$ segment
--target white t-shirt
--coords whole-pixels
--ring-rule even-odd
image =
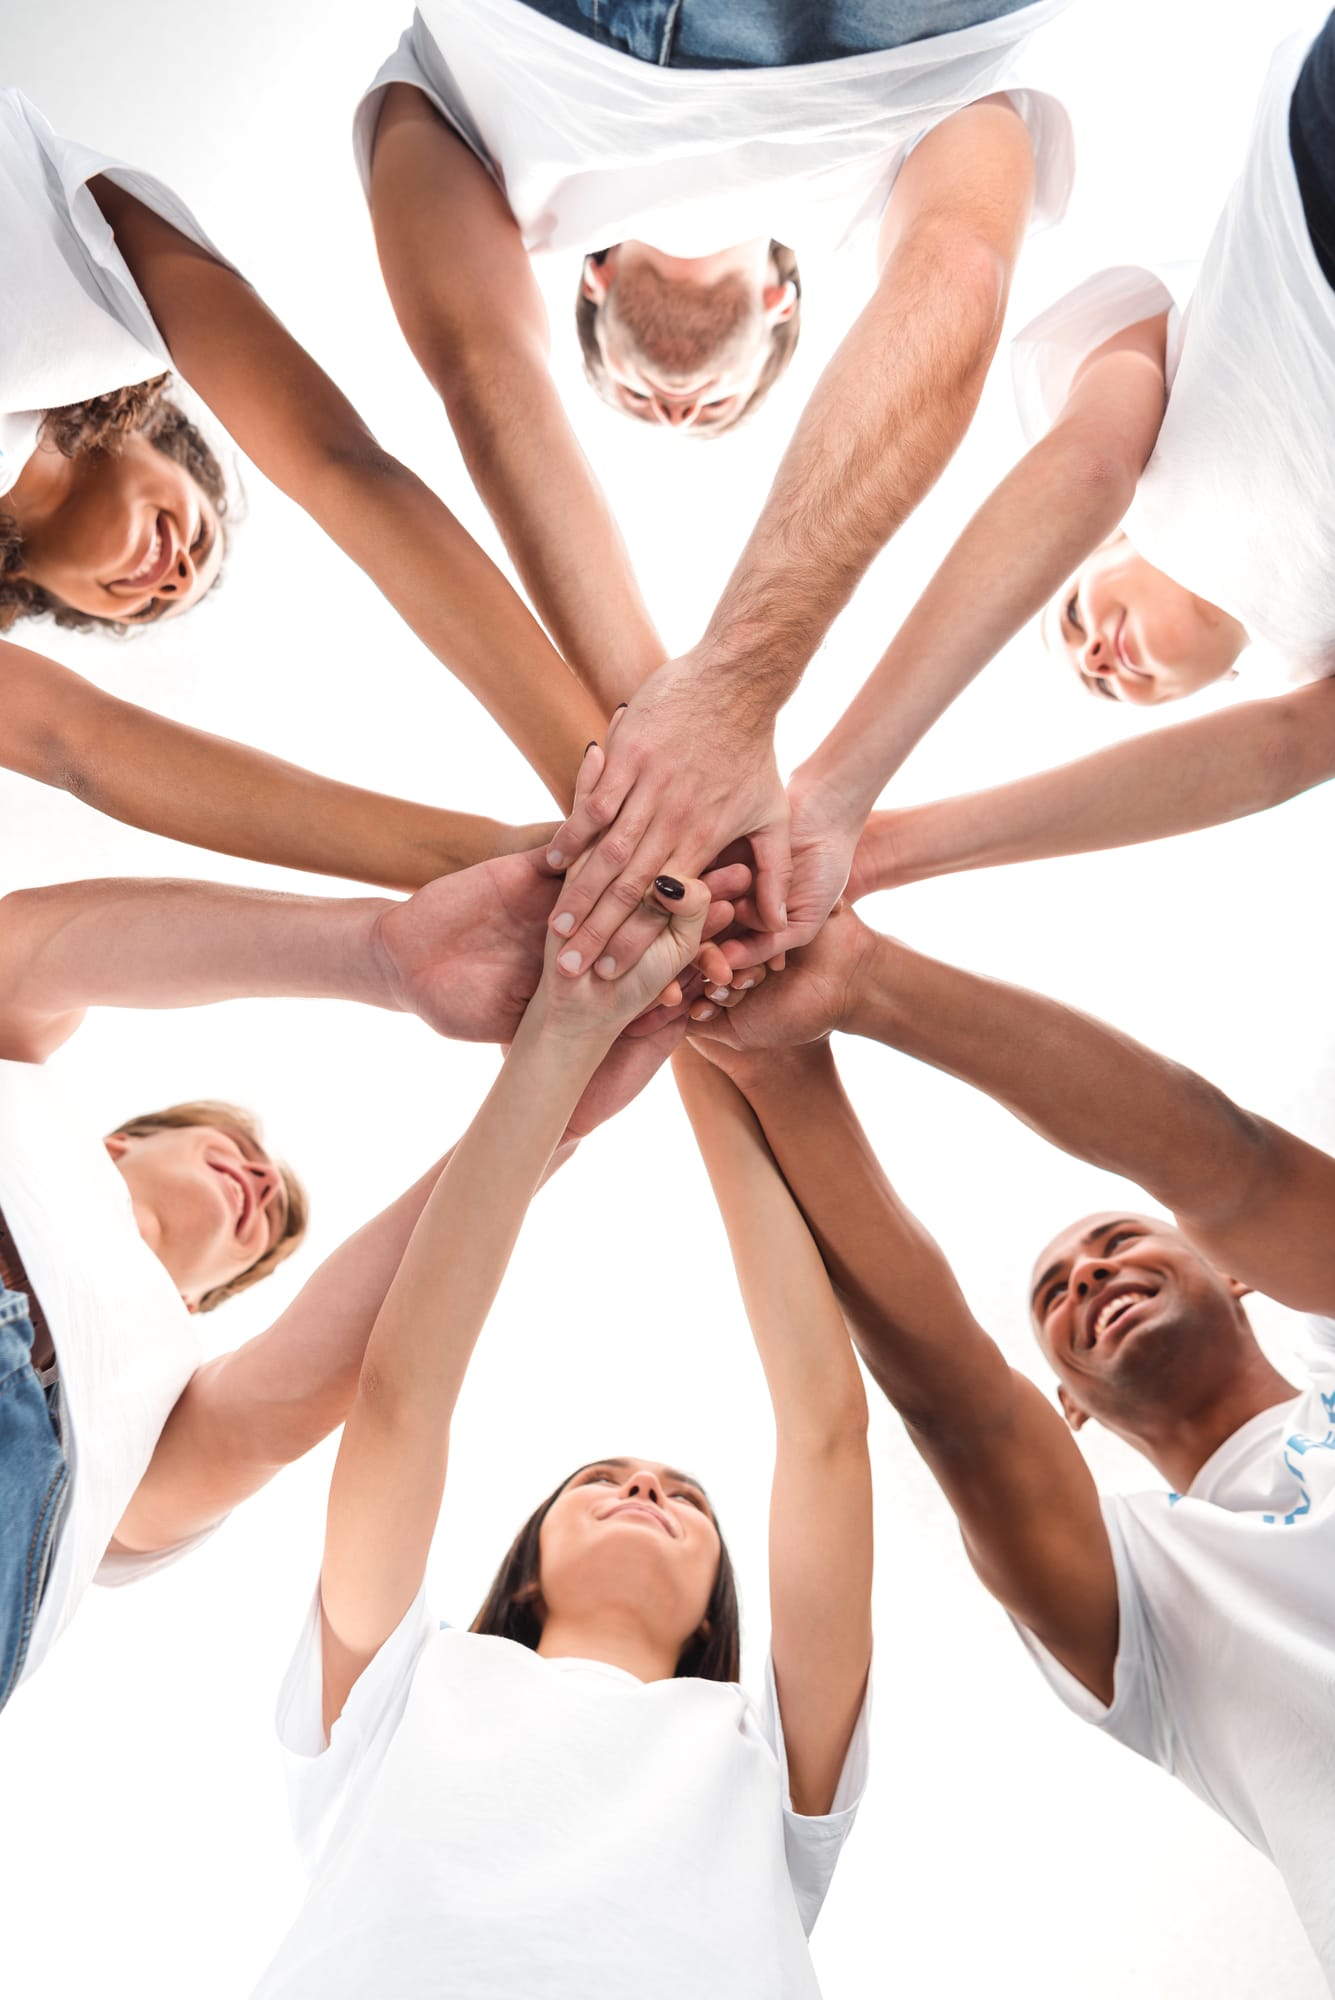
[[[1102,271],[1028,325],[1016,338],[1013,361],[1022,424],[1032,440],[1058,416],[1076,369],[1089,353],[1123,327],[1170,309],[1169,394],[1164,421],[1124,527],[1142,557],[1196,594],[1240,619],[1252,636],[1274,647],[1304,679],[1335,672],[1335,293],[1315,260],[1287,139],[1291,96],[1313,32],[1286,40],[1274,56],[1261,94],[1246,163],[1212,238],[1192,290],[1173,272],[1167,285],[1149,269]]]
[[[398,80],[420,87],[501,186],[530,251],[595,251],[626,239],[646,240],[670,255],[698,256],[756,236],[771,236],[795,249],[834,249],[880,216],[897,172],[911,144],[944,117],[1011,82],[1017,49],[1070,2],[1043,0],[992,21],[898,48],[797,67],[686,70],[644,62],[555,23],[516,0],[426,0],[357,109],[353,143],[365,186],[381,90]],[[1036,160],[1035,227],[1057,221],[1065,208],[1074,171],[1069,115],[1049,94],[1018,89],[1012,95],[1033,136]]]
[[[104,218],[85,183],[103,173],[224,262],[189,211],[162,183],[57,135],[21,91],[0,89],[0,495],[11,489],[34,449],[45,412],[148,379],[172,367],[164,341]]]
[[[202,1357],[196,1325],[164,1268],[139,1235],[124,1179],[110,1160],[99,1134],[72,1111],[55,1079],[39,1065],[0,1061],[0,1205],[51,1330],[58,1362],[64,1447],[71,1474],[68,1506],[21,1677],[31,1676],[72,1618],[84,1592],[103,1566],[99,1581],[127,1582],[191,1546],[143,1557],[106,1555],[108,1544],[147,1466],[167,1416]]]
[[[1328,1978],[1335,1984],[1335,1320],[1310,1321],[1318,1345],[1308,1390],[1248,1421],[1214,1453],[1183,1496],[1160,1492],[1104,1498],[1103,1507],[1117,1570],[1120,1628],[1114,1702],[1107,1709],[1020,1627],[1022,1635],[1053,1688],[1076,1713],[1178,1777],[1277,1864]]]
[[[771,1675],[762,1709],[740,1687],[691,1678],[646,1684],[617,1667],[579,1659],[546,1660],[514,1641],[437,1627],[422,1594],[361,1676],[324,1747],[318,1596],[283,1684],[278,1713],[295,1833],[314,1880],[298,1920],[260,1983],[254,2000],[438,2000],[586,2000],[600,1992],[634,1993],[636,2000],[680,2000],[685,1993],[748,2000],[819,2000],[807,1942],[862,1792],[868,1748],[864,1704],[830,1815],[804,1819],[789,1809],[784,1745]]]

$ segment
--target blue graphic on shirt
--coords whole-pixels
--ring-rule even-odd
[[[1335,1392],[1319,1392],[1322,1404],[1331,1423],[1324,1437],[1314,1437],[1297,1432],[1287,1439],[1284,1454],[1284,1463],[1301,1490],[1299,1504],[1289,1513],[1281,1517],[1265,1513],[1261,1519],[1268,1524],[1292,1525],[1311,1511],[1311,1499],[1304,1470],[1297,1461],[1313,1451],[1335,1451]]]

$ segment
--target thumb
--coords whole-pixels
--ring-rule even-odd
[[[663,874],[654,879],[653,898],[656,907],[668,915],[670,935],[675,949],[681,954],[679,969],[694,959],[699,950],[704,923],[710,907],[710,891],[702,880]]]
[[[762,928],[768,932],[783,932],[788,928],[787,903],[793,872],[787,823],[755,830],[750,837],[756,868],[753,895]]]

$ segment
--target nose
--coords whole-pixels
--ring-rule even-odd
[[[655,397],[655,407],[660,421],[671,427],[688,427],[694,423],[702,406],[702,392],[687,397],[670,399],[661,395]]]
[[[244,1170],[251,1181],[257,1210],[262,1212],[268,1209],[275,1199],[281,1184],[279,1172],[271,1161],[244,1161]]]
[[[646,1470],[638,1470],[629,1476],[623,1484],[623,1494],[628,1499],[639,1499],[648,1501],[657,1506],[663,1505],[660,1484],[652,1473]]]
[[[1082,665],[1086,672],[1107,672],[1114,664],[1111,648],[1101,631],[1095,629],[1088,634],[1082,655]]]
[[[171,601],[185,598],[193,589],[197,579],[197,574],[192,556],[188,550],[181,548],[151,594]]]
[[[1090,1293],[1108,1282],[1115,1274],[1114,1268],[1105,1262],[1098,1262],[1086,1257],[1077,1260],[1072,1270],[1070,1288],[1073,1295],[1082,1299],[1088,1297]]]

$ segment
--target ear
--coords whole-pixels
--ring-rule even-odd
[[[1255,1289],[1244,1281],[1228,1276],[1225,1281],[1231,1296],[1236,1300],[1240,1300],[1252,1294]]]
[[[1089,1415],[1074,1399],[1063,1385],[1058,1385],[1057,1397],[1064,1416],[1072,1432],[1078,1433],[1089,1420]]]
[[[790,279],[779,283],[767,284],[762,291],[762,308],[766,324],[771,327],[792,318],[798,308],[798,292]]]
[[[113,1162],[120,1160],[129,1149],[131,1142],[129,1135],[117,1132],[106,1136],[103,1143],[107,1153]]]
[[[198,1313],[200,1309],[200,1303],[198,1298],[193,1298],[183,1293],[180,1294],[183,1303],[189,1313],[193,1315]]]
[[[581,281],[581,289],[583,296],[600,305],[605,302],[615,277],[616,259],[616,246],[612,246],[601,259],[590,255],[584,259]]]

